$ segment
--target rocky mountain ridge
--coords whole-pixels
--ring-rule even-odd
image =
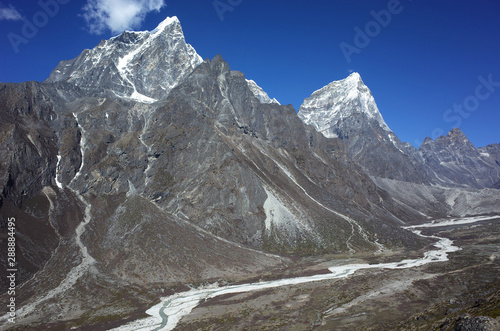
[[[438,137],[434,142],[428,137],[421,145],[418,150],[424,159],[424,162],[435,171],[439,179],[450,184],[461,185],[464,187],[483,188],[494,188],[498,186],[500,175],[500,168],[498,160],[498,146],[492,145],[478,149],[472,144],[464,133],[456,127],[445,136]],[[490,150],[491,154],[486,151]]]
[[[491,154],[486,151],[487,147],[476,149],[460,129],[456,128],[450,131],[447,136],[442,136],[433,141],[428,137],[417,150],[408,143],[401,142],[385,123],[372,95],[358,73],[353,73],[345,79],[333,82],[312,94],[301,106],[298,114],[305,124],[311,125],[326,137],[338,137],[345,142],[350,156],[372,176],[421,184],[468,188],[498,188],[500,169],[497,162],[498,156],[496,145],[490,145]]]

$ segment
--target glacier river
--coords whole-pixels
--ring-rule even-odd
[[[422,235],[420,229],[440,227],[454,225],[464,225],[498,218],[498,216],[472,217],[467,218],[438,220],[423,224],[405,227],[416,234],[428,238],[433,238],[438,240],[434,245],[436,249],[427,251],[422,258],[414,259],[407,259],[397,262],[374,264],[352,264],[330,267],[330,273],[317,275],[237,285],[219,286],[215,284],[177,293],[162,299],[161,302],[146,311],[150,317],[131,322],[113,330],[173,330],[182,317],[189,314],[202,300],[213,298],[221,295],[254,291],[282,286],[293,285],[317,281],[344,278],[362,269],[402,269],[416,267],[431,263],[448,261],[448,253],[460,250],[459,246],[454,246],[452,240],[443,237]]]

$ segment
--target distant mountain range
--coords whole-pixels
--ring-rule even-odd
[[[458,128],[433,141],[428,137],[418,149],[400,141],[383,120],[371,92],[356,72],[313,93],[296,112],[291,105],[281,105],[241,72],[233,71],[220,55],[204,61],[185,40],[178,18],[167,19],[151,32],[125,32],[81,53],[76,59],[61,62],[46,81],[0,85],[0,217],[18,217],[17,239],[19,283],[24,289],[18,297],[18,325],[77,325],[94,321],[111,309],[130,316],[147,306],[162,288],[209,281],[246,279],[286,267],[294,256],[377,251],[399,247],[418,248],[425,242],[401,226],[439,217],[500,213],[500,144],[476,149]],[[0,269],[7,270],[4,258]]]

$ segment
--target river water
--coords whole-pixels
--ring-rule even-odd
[[[397,262],[374,264],[352,264],[330,267],[328,271],[332,273],[301,277],[236,285],[220,286],[215,284],[178,293],[162,299],[161,302],[146,311],[150,317],[131,322],[113,330],[173,330],[182,317],[188,314],[203,300],[226,294],[240,293],[311,282],[324,280],[337,279],[347,277],[362,269],[401,269],[417,267],[430,263],[448,261],[448,253],[460,250],[458,246],[453,245],[453,241],[447,238],[435,236],[426,236],[421,234],[421,229],[457,225],[462,225],[499,218],[491,216],[487,217],[473,217],[457,219],[449,219],[434,221],[424,224],[406,227],[409,230],[423,237],[436,239],[437,241],[434,245],[435,249],[426,252],[422,258],[414,259],[407,259]]]

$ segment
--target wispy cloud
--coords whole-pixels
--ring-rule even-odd
[[[83,9],[83,16],[87,23],[91,34],[100,34],[108,29],[113,33],[118,33],[128,29],[139,28],[147,13],[154,11],[159,11],[166,5],[164,0],[88,0]]]
[[[7,6],[9,7],[4,7],[2,3],[0,3],[0,20],[11,20],[15,21],[17,20],[21,20],[21,14],[11,5]]]

